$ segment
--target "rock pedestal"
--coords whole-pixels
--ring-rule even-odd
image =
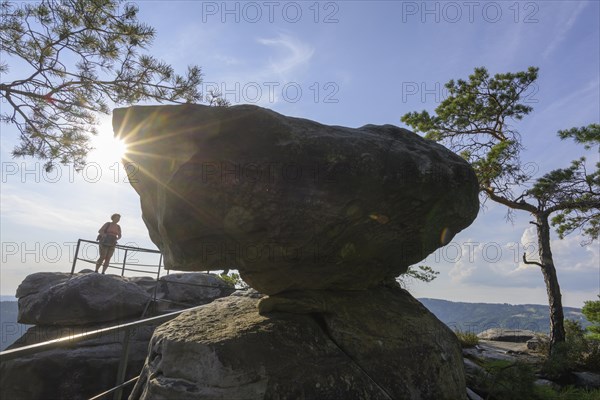
[[[318,293],[319,301],[311,302],[313,313],[303,314],[275,311],[263,316],[256,312],[259,300],[248,297],[232,296],[217,300],[198,311],[185,313],[157,329],[151,341],[148,358],[140,379],[130,399],[246,400],[261,399],[378,400],[425,399],[455,400],[466,398],[461,349],[452,332],[403,289],[380,287],[368,291]]]

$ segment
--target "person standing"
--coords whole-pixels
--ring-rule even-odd
[[[97,238],[99,245],[100,257],[96,263],[96,267],[95,272],[98,272],[101,265],[103,264],[102,274],[104,274],[108,267],[116,246],[117,241],[122,237],[121,228],[118,223],[121,217],[118,213],[111,216],[111,222],[107,222],[102,226],[98,232],[99,234]]]

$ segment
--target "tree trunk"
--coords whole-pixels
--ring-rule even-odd
[[[565,342],[564,317],[560,289],[554,264],[550,244],[550,229],[548,221],[548,215],[544,213],[536,214],[536,221],[539,250],[539,255],[542,266],[541,267],[546,286],[549,303],[550,313],[550,340],[551,352],[557,342]]]

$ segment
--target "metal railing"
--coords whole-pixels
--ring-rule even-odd
[[[157,299],[157,292],[162,266],[163,257],[159,250],[148,249],[119,245],[115,245],[116,249],[125,250],[122,262],[118,264],[109,264],[109,268],[121,270],[121,277],[128,271],[156,274],[156,282],[152,297],[148,302],[143,312],[140,320],[95,330],[94,331],[71,335],[60,338],[0,352],[0,363],[61,347],[70,347],[84,340],[89,340],[106,335],[124,332],[116,382],[115,386],[89,399],[90,400],[99,400],[113,393],[113,400],[121,400],[123,389],[139,380],[139,375],[126,381],[125,378],[129,355],[129,347],[132,330],[138,327],[161,323],[174,318],[184,312],[197,309],[203,306],[195,306],[165,299]],[[145,318],[150,304],[155,304],[159,301],[186,307],[186,308],[150,318]],[[126,263],[129,252],[160,254],[158,264],[152,264]],[[79,256],[82,243],[90,243],[97,246],[98,242],[79,238],[77,245],[71,269],[71,275],[73,275],[78,261],[96,264],[96,260],[91,260]],[[218,287],[218,286],[181,282],[168,281],[167,284],[196,286],[201,287]],[[127,267],[132,264],[138,267],[149,267],[150,271]]]
[[[159,250],[142,248],[135,247],[115,244],[115,249],[124,250],[123,260],[118,264],[121,266],[115,266],[115,263],[109,264],[109,268],[121,270],[121,276],[124,276],[125,271],[129,271],[147,273],[152,273],[154,268],[156,271],[157,280],[159,279],[162,266],[162,254]],[[132,264],[127,264],[127,258],[130,251],[137,253],[147,253],[160,255],[158,264],[142,264],[138,263]],[[78,239],[71,270],[71,274],[75,273],[77,261],[82,261],[96,265],[97,261],[84,258],[79,255],[82,242],[83,243],[89,243],[97,246],[99,242],[82,239]],[[131,268],[127,265],[134,265],[137,267],[147,267],[152,269],[150,271]]]
[[[0,352],[0,363],[46,351],[58,348],[69,347],[83,341],[117,333],[125,332],[123,343],[122,354],[119,367],[119,375],[117,385],[110,389],[91,398],[90,400],[96,400],[104,397],[109,394],[114,393],[113,399],[121,399],[123,388],[134,383],[139,379],[139,375],[126,381],[124,377],[127,361],[127,356],[122,356],[128,353],[129,341],[132,330],[144,326],[162,323],[170,320],[187,311],[192,311],[203,307],[202,305],[165,314],[136,321],[96,330],[79,334],[71,335],[61,338]]]

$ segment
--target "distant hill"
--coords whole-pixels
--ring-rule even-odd
[[[521,305],[455,302],[444,300],[425,298],[417,299],[422,303],[443,322],[452,329],[458,328],[462,330],[478,333],[490,328],[496,327],[529,329],[534,331],[548,333],[549,329],[549,311],[547,305]],[[4,350],[24,333],[30,325],[17,324],[18,305],[17,301],[0,301],[0,319],[1,325],[0,350]],[[578,308],[564,307],[565,318],[580,321],[583,327],[590,325]]]
[[[538,332],[549,333],[549,307],[545,305],[514,305],[508,304],[474,303],[453,302],[444,300],[425,298],[417,299],[442,321],[451,328],[478,333],[490,328],[497,327],[515,329],[527,329]],[[585,327],[590,325],[579,308],[564,307],[565,318],[578,321]]]
[[[17,323],[18,307],[18,303],[15,301],[0,301],[0,351],[4,350],[26,332],[30,325],[26,325]]]

